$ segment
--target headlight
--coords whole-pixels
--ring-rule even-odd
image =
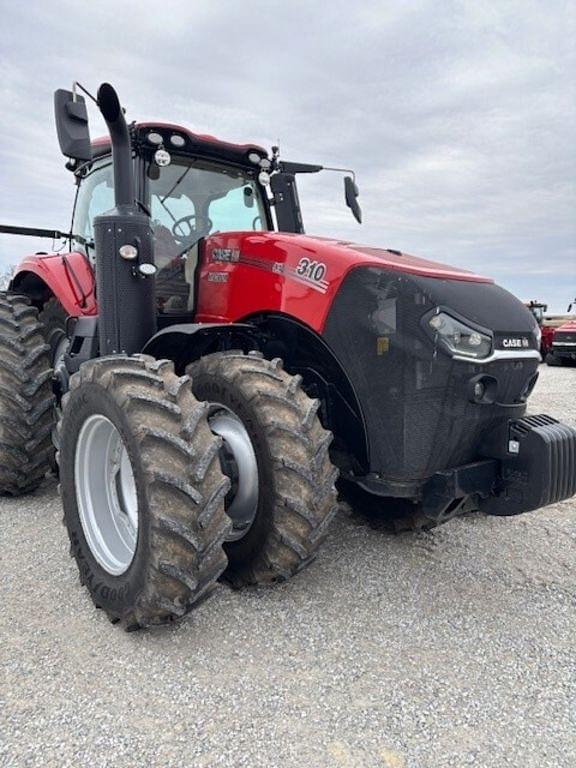
[[[429,318],[428,323],[430,327],[452,354],[460,356],[479,359],[483,359],[489,356],[492,350],[492,340],[490,336],[470,327],[442,311]]]

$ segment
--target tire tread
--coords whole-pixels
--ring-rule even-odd
[[[217,380],[231,382],[245,400],[256,406],[260,424],[264,430],[272,459],[274,475],[273,521],[270,533],[263,545],[250,562],[230,564],[223,578],[235,587],[283,581],[299,571],[313,559],[337,510],[337,495],[335,485],[338,473],[330,461],[329,450],[332,434],[323,428],[318,415],[319,401],[308,397],[302,388],[302,376],[285,373],[281,359],[267,360],[259,354],[230,351],[208,355],[186,368],[194,384],[195,377],[213,377]]]
[[[16,496],[32,491],[38,487],[53,464],[54,450],[51,439],[51,434],[54,418],[54,396],[52,388],[52,371],[49,349],[44,337],[44,328],[38,317],[38,311],[30,305],[28,297],[0,292],[0,493]]]

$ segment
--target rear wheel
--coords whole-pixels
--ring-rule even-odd
[[[113,622],[123,620],[127,629],[169,622],[182,616],[212,591],[227,562],[221,545],[231,526],[224,510],[224,499],[230,484],[221,472],[218,457],[220,442],[212,433],[206,421],[207,406],[193,398],[188,378],[175,376],[172,364],[143,356],[117,356],[86,362],[72,378],[70,392],[63,399],[62,419],[59,424],[60,448],[58,457],[65,522],[81,579],[97,607],[105,609]]]
[[[67,314],[58,300],[53,297],[44,304],[39,316],[43,329],[45,339],[50,349],[49,353],[53,372],[53,386],[59,399],[67,390],[69,385],[69,375],[65,365],[64,357],[69,347],[70,341],[67,335]],[[54,426],[52,432],[52,441],[56,449],[58,449],[58,443],[56,423],[60,415],[59,403],[55,402]],[[54,454],[51,460],[51,468],[54,473],[58,473]]]
[[[52,388],[52,369],[48,346],[45,342],[43,325],[39,322],[37,310],[31,306],[27,297],[2,293],[0,297],[0,493],[19,495],[37,488],[51,467],[54,451],[51,440],[54,398]]]
[[[332,437],[322,426],[317,415],[319,402],[308,397],[301,388],[301,377],[286,374],[279,359],[269,361],[254,353],[229,352],[209,355],[188,367],[195,396],[210,403],[209,422],[214,433],[222,437],[221,467],[231,480],[231,489],[226,499],[227,511],[232,520],[233,528],[224,547],[230,561],[224,578],[234,586],[286,580],[313,559],[337,508],[335,484],[337,473],[330,460],[329,449]]]
[[[56,298],[51,298],[44,304],[42,309],[39,314],[39,319],[43,326],[45,339],[50,348],[50,354],[54,369],[56,369],[59,362],[63,361],[63,357],[68,347],[68,342],[66,331],[67,314],[60,303]]]

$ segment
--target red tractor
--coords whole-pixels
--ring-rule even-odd
[[[259,146],[230,144],[171,124],[127,124],[114,88],[104,83],[96,99],[111,136],[90,143],[85,100],[75,92],[56,91],[56,119],[60,145],[78,187],[67,253],[30,255],[20,262],[8,292],[0,296],[0,491],[15,495],[35,489],[57,458],[65,522],[81,579],[96,605],[130,629],[178,619],[210,592],[220,577],[237,586],[286,580],[313,559],[336,510],[338,473],[342,490],[385,513],[391,509],[434,525],[472,508],[493,515],[514,515],[565,499],[576,492],[576,430],[546,415],[526,415],[527,400],[535,384],[540,357],[538,325],[526,307],[489,278],[385,248],[370,247],[305,235],[296,184],[298,174],[320,172],[321,166],[286,162]],[[346,202],[360,221],[355,178],[345,177]],[[3,227],[2,232],[55,235],[51,232]]]
[[[545,360],[549,366],[565,366],[576,365],[576,318],[563,324],[554,330],[550,351]],[[572,307],[572,303],[568,309],[569,313]]]
[[[536,301],[532,300],[524,304],[533,315],[537,322],[540,329],[541,336],[540,345],[540,354],[544,360],[551,348],[554,327],[547,321],[546,313],[549,305]]]
[[[576,300],[568,305],[566,314],[554,315],[546,314],[548,308],[546,304],[534,300],[524,303],[535,318],[540,328],[541,335],[540,348],[541,356],[549,366],[562,365],[570,365],[576,358],[576,350],[570,346],[576,341],[572,336],[574,336],[574,325],[576,321],[571,313],[573,306],[576,306]],[[555,334],[560,330],[555,349],[553,346]]]

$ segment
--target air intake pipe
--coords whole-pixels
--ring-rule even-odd
[[[116,91],[111,85],[105,83],[100,86],[97,97],[99,108],[108,128],[111,140],[114,182],[115,208],[94,218],[97,296],[99,311],[99,355],[122,354],[133,354],[141,351],[156,329],[154,269],[143,265],[154,265],[153,240],[149,217],[135,201],[134,173],[130,135]]]

